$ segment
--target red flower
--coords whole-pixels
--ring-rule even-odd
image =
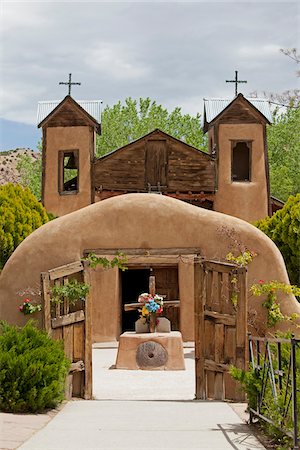
[[[264,282],[264,280],[259,280],[259,284],[263,284]]]
[[[24,303],[30,303],[30,299],[25,299]]]
[[[163,310],[163,309],[161,306],[157,311],[157,313],[161,313]]]
[[[23,306],[19,306],[19,310],[22,311],[23,311]]]

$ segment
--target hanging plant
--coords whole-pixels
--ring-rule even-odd
[[[90,287],[85,283],[79,282],[75,279],[71,279],[67,284],[63,285],[56,285],[51,288],[51,301],[55,303],[62,303],[66,299],[68,300],[70,305],[74,305],[78,301],[85,301],[87,295],[88,295]]]
[[[263,280],[259,280],[259,283],[251,286],[250,292],[256,296],[260,296],[266,293],[266,298],[262,304],[267,310],[267,325],[271,327],[275,325],[276,323],[285,319],[288,320],[295,320],[298,316],[296,313],[291,316],[284,316],[280,310],[280,306],[277,301],[277,296],[278,290],[286,294],[293,294],[296,296],[300,296],[300,289],[296,286],[287,284],[273,280],[275,281],[264,282]]]

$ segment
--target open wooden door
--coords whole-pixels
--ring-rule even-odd
[[[41,274],[42,286],[42,300],[44,327],[51,337],[58,340],[63,340],[65,354],[71,361],[71,368],[67,378],[66,389],[66,398],[77,397],[88,399],[92,399],[92,349],[91,326],[91,293],[89,293],[84,301],[80,301],[71,306],[66,298],[61,304],[52,304],[50,295],[52,286],[65,284],[72,278],[90,285],[90,277],[89,273],[90,269],[87,263],[79,261],[50,270]]]
[[[239,387],[238,383],[228,374],[231,364],[242,369],[247,369],[247,274],[246,269],[232,264],[212,261],[203,261],[196,256],[194,264],[195,296],[195,351],[196,385],[196,399],[232,400],[239,401],[244,401],[244,394]]]

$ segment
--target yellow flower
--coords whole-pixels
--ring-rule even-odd
[[[149,312],[145,306],[143,306],[142,310],[142,314],[143,316],[147,316],[149,313]]]

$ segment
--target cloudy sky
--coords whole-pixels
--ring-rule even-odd
[[[149,2],[73,2],[69,1],[33,2],[1,1],[1,51],[0,150],[22,147],[35,148],[41,132],[36,129],[37,101],[63,99],[67,92],[66,86],[59,86],[59,81],[67,81],[68,75],[72,71],[74,81],[80,81],[83,85],[73,88],[72,94],[75,99],[102,99],[104,105],[111,105],[130,96],[136,98],[148,96],[169,109],[180,106],[184,112],[193,115],[203,110],[203,97],[232,97],[234,93],[234,84],[226,84],[225,80],[234,78],[234,71],[238,70],[241,78],[249,81],[241,86],[241,91],[246,95],[254,91],[268,91],[279,92],[296,87],[295,63],[280,53],[280,48],[299,47],[299,2],[278,1],[166,2],[155,1]]]

